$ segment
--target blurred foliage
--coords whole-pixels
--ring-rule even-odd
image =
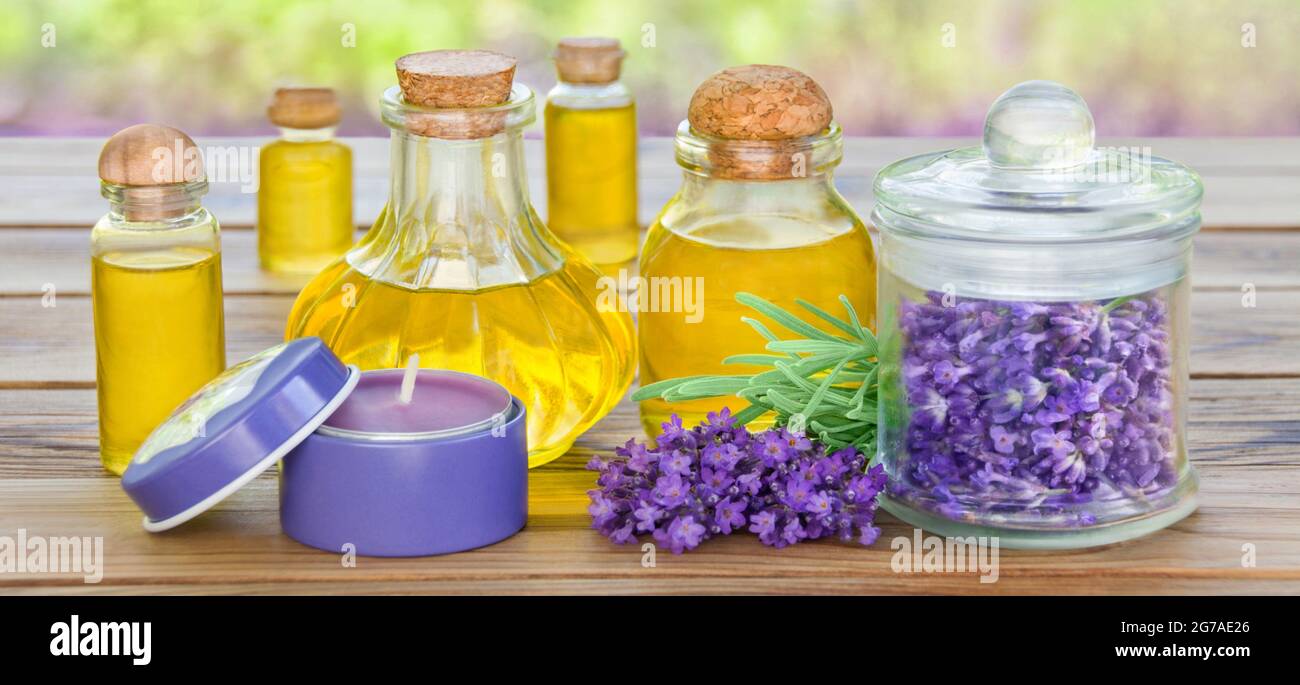
[[[1009,85],[1032,78],[1056,79],[1078,90],[1090,102],[1103,134],[1234,135],[1297,134],[1300,127],[1300,0],[808,0],[390,0],[344,1],[0,0],[0,134],[106,134],[132,122],[165,121],[196,134],[268,132],[263,111],[276,85],[330,85],[340,90],[347,114],[342,133],[385,134],[376,116],[378,93],[395,81],[392,60],[409,51],[449,47],[486,47],[519,57],[519,78],[544,93],[555,82],[549,58],[554,41],[566,35],[598,34],[619,37],[629,53],[624,77],[639,97],[642,130],[648,134],[669,134],[682,117],[694,85],[719,67],[746,62],[782,63],[802,69],[824,84],[848,133],[863,135],[976,134],[988,104]],[[355,48],[343,45],[348,25],[355,28]],[[1243,47],[1250,24],[1257,44]]]

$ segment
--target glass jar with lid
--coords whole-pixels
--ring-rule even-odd
[[[881,369],[880,455],[891,479],[884,507],[903,520],[944,535],[995,535],[1009,547],[1068,548],[1111,543],[1145,534],[1176,522],[1194,510],[1197,480],[1188,460],[1185,436],[1188,387],[1189,271],[1193,236],[1200,227],[1201,181],[1192,170],[1139,149],[1095,147],[1093,119],[1083,99],[1061,84],[1036,80],[1013,87],[991,105],[981,146],[922,155],[894,163],[878,173],[873,218],[881,233],[880,307]]]

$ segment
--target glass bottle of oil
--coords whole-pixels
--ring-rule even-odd
[[[637,215],[636,122],[634,99],[625,85],[618,80],[624,54],[617,40],[605,38],[566,38],[559,43],[555,58],[559,81],[548,95],[545,108],[548,227],[598,266],[613,273],[636,257],[640,228]]]
[[[372,227],[352,249],[313,279],[300,294],[289,317],[286,337],[320,336],[342,360],[365,369],[400,367],[415,353],[421,366],[478,373],[504,384],[527,408],[531,466],[536,466],[562,455],[577,437],[611,409],[625,393],[634,371],[635,340],[630,315],[623,309],[603,304],[601,272],[547,230],[528,200],[521,129],[533,121],[535,106],[531,90],[513,82],[515,59],[486,51],[436,51],[408,55],[397,61],[399,86],[386,90],[381,103],[383,119],[392,130],[390,200]]]
[[[176,129],[155,125],[138,125],[119,131],[106,144],[98,161],[103,193],[111,209],[92,229],[92,297],[97,366],[97,386],[101,460],[106,469],[120,476],[143,439],[177,406],[226,367],[219,227],[214,217],[199,204],[207,189],[201,156],[192,139]]]
[[[350,148],[332,138],[341,114],[334,90],[326,88],[282,88],[277,91],[268,111],[269,120],[281,129],[281,138],[264,147],[260,154],[257,231],[260,262],[265,269],[280,273],[313,275],[345,252],[355,239],[352,209],[352,158]]]
[[[706,80],[697,90],[676,136],[676,157],[684,169],[682,186],[650,227],[641,255],[642,290],[639,296],[640,384],[692,375],[749,373],[762,367],[720,363],[726,356],[760,352],[767,341],[741,319],[753,313],[733,299],[736,292],[750,292],[795,312],[801,309],[794,300],[802,299],[831,312],[843,312],[837,297],[847,295],[865,324],[874,328],[876,274],[872,242],[864,224],[834,187],[831,173],[842,157],[841,129],[832,121],[831,104],[820,87],[806,75],[786,67],[752,65],[724,70]],[[674,412],[688,425],[735,401],[723,398],[671,403],[658,399],[642,402],[641,415],[646,432],[654,436]]]

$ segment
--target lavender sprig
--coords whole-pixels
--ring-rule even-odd
[[[877,436],[877,363],[878,345],[875,335],[861,323],[856,311],[846,296],[839,296],[848,318],[841,319],[804,300],[796,299],[797,304],[844,335],[833,335],[757,296],[740,291],[735,299],[800,337],[782,340],[760,321],[747,317],[742,319],[768,341],[764,349],[777,354],[749,354],[729,356],[722,363],[767,366],[772,370],[746,375],[703,375],[665,380],[641,387],[631,398],[637,402],[656,397],[672,402],[734,395],[750,403],[734,416],[736,423],[742,426],[769,412],[775,414],[774,424],[797,433],[809,432],[833,450],[851,446],[874,460]]]
[[[598,472],[598,488],[588,491],[593,527],[617,543],[629,543],[646,533],[678,555],[710,538],[743,530],[756,533],[764,544],[780,548],[802,541],[830,537],[872,545],[881,532],[874,524],[877,496],[885,486],[885,473],[880,465],[867,469],[867,459],[851,445],[829,453],[824,443],[778,427],[754,435],[738,423],[727,408],[688,430],[675,414],[654,444],[630,440],[615,452],[621,459],[593,457],[586,467]]]

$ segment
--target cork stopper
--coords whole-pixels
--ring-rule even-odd
[[[413,113],[407,116],[407,129],[419,135],[452,139],[476,139],[498,134],[504,129],[505,112],[474,112],[473,108],[498,106],[509,100],[517,62],[513,57],[490,51],[476,50],[438,50],[408,54],[396,60],[398,82],[407,103],[424,107],[453,110],[447,112]]]
[[[618,39],[600,37],[571,37],[560,40],[555,55],[555,62],[559,79],[568,83],[591,84],[606,84],[617,80],[620,75],[622,61],[626,53],[622,50]]]
[[[722,70],[705,80],[696,90],[689,105],[688,120],[693,130],[706,135],[731,140],[786,140],[814,135],[824,130],[832,121],[832,106],[826,94],[815,81],[803,73],[788,67],[768,65],[746,65]]]
[[[281,88],[276,90],[272,101],[267,111],[268,118],[274,124],[281,127],[296,129],[316,129],[336,126],[341,121],[341,110],[334,90],[329,88]]]
[[[109,138],[101,152],[98,162],[99,177],[106,183],[130,187],[156,186],[205,180],[205,171],[201,152],[192,139],[181,130],[157,124],[139,124],[121,130]]]

